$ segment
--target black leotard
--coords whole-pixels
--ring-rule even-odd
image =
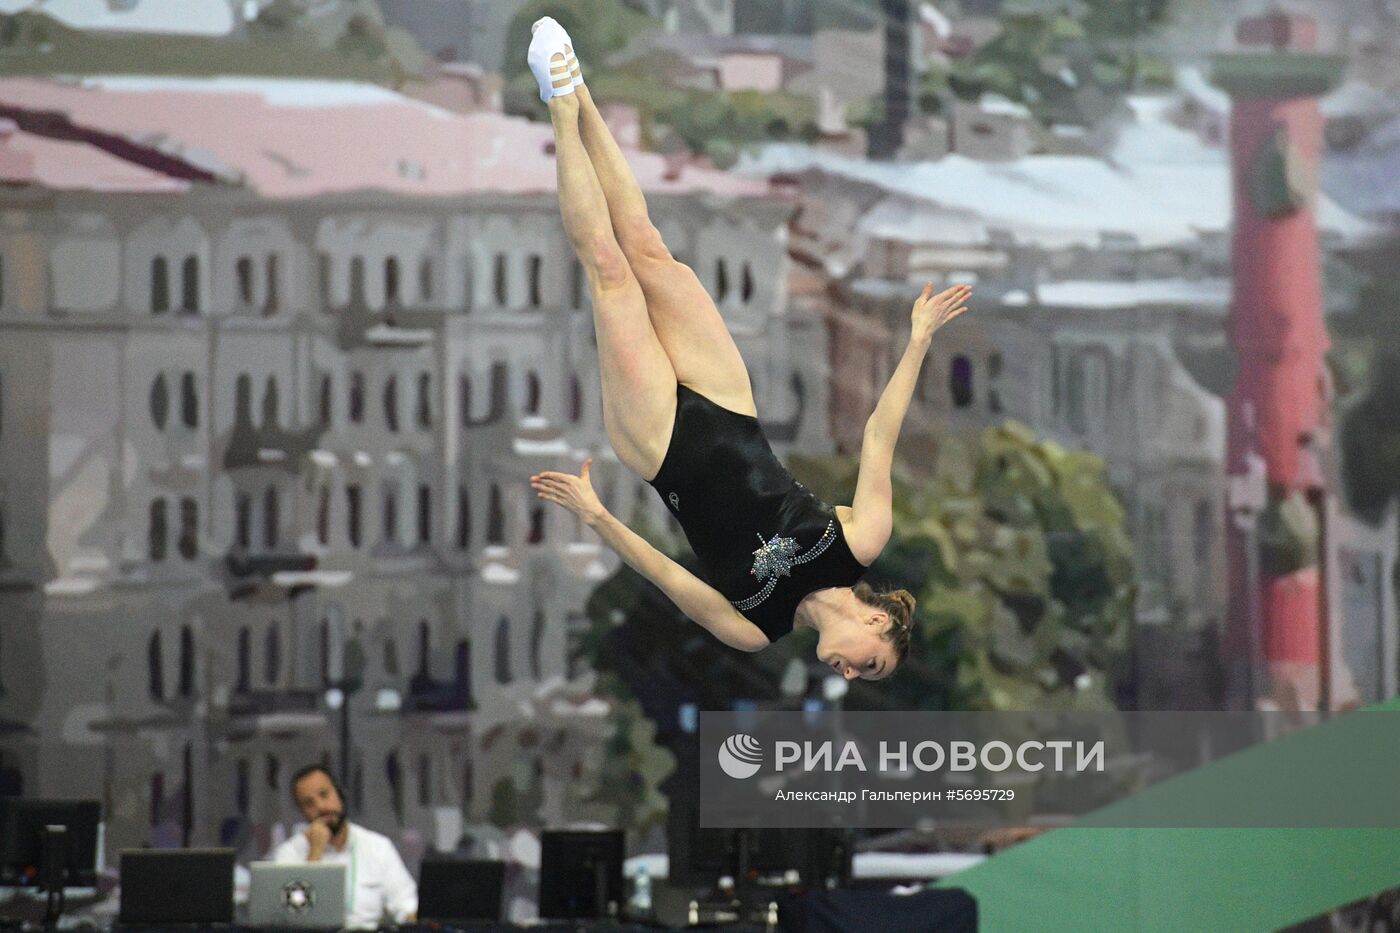
[[[808,593],[824,587],[854,585],[868,569],[852,556],[833,508],[798,483],[775,456],[756,418],[723,408],[683,384],[678,384],[676,416],[669,448],[657,476],[650,481],[681,526],[709,581],[772,641],[791,632],[797,605]]]

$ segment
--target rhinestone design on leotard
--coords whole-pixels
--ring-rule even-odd
[[[836,535],[835,519],[828,523],[820,539],[805,552],[797,553],[797,540],[773,535],[766,543],[759,534],[761,545],[754,552],[754,565],[750,573],[765,585],[759,592],[745,599],[731,602],[740,611],[751,609],[766,600],[776,587],[780,576],[789,576],[792,567],[809,562],[819,556],[834,542]]]

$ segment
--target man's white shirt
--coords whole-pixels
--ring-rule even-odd
[[[352,928],[377,928],[386,915],[395,922],[402,923],[416,913],[418,903],[417,886],[392,842],[385,836],[350,822],[345,849],[339,850],[328,843],[319,863],[346,866],[347,904],[346,926]],[[309,852],[309,843],[305,835],[305,826],[301,826],[291,837],[274,850],[271,860],[281,863],[306,863]]]

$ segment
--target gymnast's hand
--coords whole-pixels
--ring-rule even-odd
[[[580,475],[576,476],[566,473],[547,471],[532,476],[530,482],[541,498],[564,506],[579,516],[591,526],[607,514],[591,483],[590,476],[591,457],[583,462]]]
[[[972,291],[969,285],[956,285],[948,288],[936,295],[932,295],[932,283],[928,282],[913,307],[911,318],[912,333],[911,340],[926,343],[930,341],[934,332],[942,326],[967,310],[965,303]]]

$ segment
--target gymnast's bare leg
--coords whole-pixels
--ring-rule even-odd
[[[652,324],[643,290],[614,234],[606,200],[582,140],[579,125],[580,103],[578,94],[566,94],[547,101],[555,133],[558,191],[564,227],[588,277],[600,366],[604,422],[611,443],[620,461],[647,480],[656,477],[669,445],[676,406],[676,374]]]
[[[605,197],[615,236],[641,287],[655,333],[671,363],[677,380],[724,407],[748,415],[757,415],[747,369],[719,311],[691,268],[674,258],[649,217],[645,199],[619,147],[602,118],[585,83],[576,87],[574,96],[580,98],[580,123],[583,142]]]

